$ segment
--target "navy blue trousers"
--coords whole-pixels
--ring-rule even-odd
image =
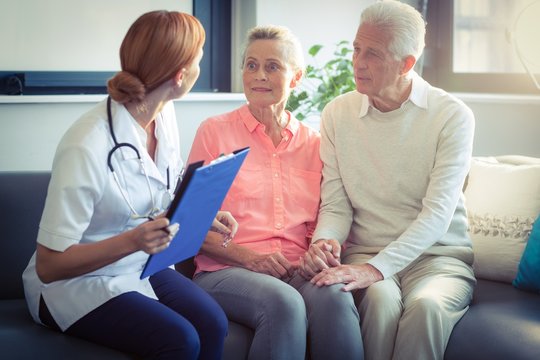
[[[171,269],[166,269],[150,277],[150,282],[159,300],[151,299],[137,292],[131,292],[115,297],[83,317],[66,330],[65,333],[144,358],[161,359],[221,359],[224,341],[227,331],[228,321],[222,309],[208,294],[189,279]],[[55,329],[60,330],[41,299],[40,317],[43,323]]]

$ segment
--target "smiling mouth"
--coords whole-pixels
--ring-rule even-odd
[[[272,90],[267,88],[254,87],[253,89],[252,87],[252,91],[259,92],[269,92]]]

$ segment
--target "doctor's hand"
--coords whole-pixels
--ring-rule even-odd
[[[320,239],[310,245],[308,250],[300,260],[299,272],[307,281],[323,270],[341,265],[340,259],[341,251],[341,246],[337,240],[331,239],[328,240],[324,239]]]
[[[134,233],[133,239],[138,249],[148,254],[155,254],[160,252],[167,248],[174,236],[178,231],[179,227],[179,223],[170,224],[168,219],[164,217],[158,217],[156,218],[145,222],[132,229]]]
[[[218,212],[211,226],[210,231],[217,232],[223,236],[223,247],[227,247],[230,242],[235,235],[238,229],[238,224],[230,212],[226,211],[218,211]]]

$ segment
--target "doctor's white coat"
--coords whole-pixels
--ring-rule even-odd
[[[51,179],[37,238],[38,243],[53,250],[62,251],[75,244],[97,242],[133,228],[145,220],[135,220],[131,218],[131,212],[118,187],[107,164],[107,157],[114,145],[107,119],[106,101],[102,101],[73,124],[63,137],[57,149],[53,163]],[[24,289],[30,312],[36,322],[41,323],[39,316],[39,302],[42,295],[52,316],[63,331],[79,319],[115,296],[132,291],[136,291],[149,297],[156,298],[148,279],[138,279],[148,257],[144,252],[139,251],[93,272],[75,278],[43,284],[36,275],[34,254],[23,274]],[[155,205],[163,211],[162,196],[167,189],[167,168],[169,168],[169,189],[174,189],[182,168],[177,124],[173,103],[169,102],[156,119],[157,150],[154,164],[146,150],[145,141],[146,134],[123,105],[111,101],[113,128],[119,143],[130,143],[138,149],[150,181]],[[146,214],[153,206],[145,175],[141,170],[135,150],[122,146],[112,155],[112,165],[130,202],[139,214]]]

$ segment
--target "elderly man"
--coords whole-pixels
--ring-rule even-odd
[[[425,24],[420,13],[410,6],[396,1],[382,1],[371,5],[363,11],[354,42],[353,63],[357,90],[340,96],[326,106],[322,114],[321,129],[321,157],[324,165],[319,218],[312,245],[302,261],[302,273],[320,287],[343,282],[343,291],[353,291],[359,311],[366,359],[442,359],[453,326],[467,310],[476,281],[472,269],[473,253],[467,231],[467,219],[462,192],[462,187],[470,165],[474,128],[474,117],[470,109],[457,99],[440,89],[434,88],[412,70],[424,49]]]

